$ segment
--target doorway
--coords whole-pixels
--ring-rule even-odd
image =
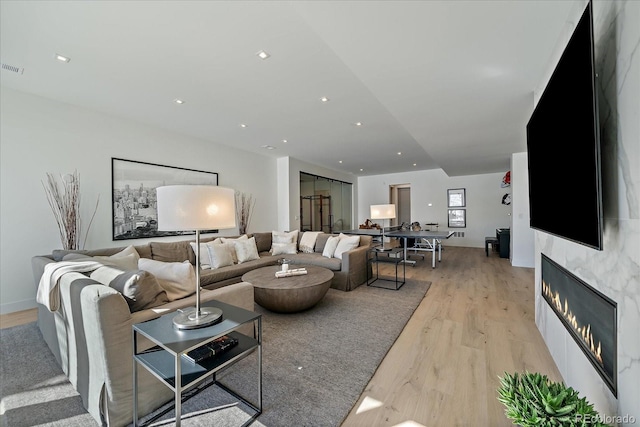
[[[395,204],[397,213],[396,218],[391,221],[391,225],[394,226],[400,225],[403,223],[411,224],[411,191],[410,184],[400,184],[396,185],[390,185],[390,203]]]

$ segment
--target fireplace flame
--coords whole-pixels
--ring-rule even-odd
[[[544,281],[542,281],[543,294],[551,303],[551,305],[573,328],[581,338],[585,345],[600,364],[604,366],[601,354],[601,341],[596,342],[591,331],[591,324],[581,326],[577,318],[571,311],[567,300],[565,297],[563,305],[559,292],[551,290],[551,286]]]

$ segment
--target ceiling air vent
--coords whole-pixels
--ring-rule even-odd
[[[1,69],[13,72],[19,74],[23,74],[24,70],[24,68],[22,68],[7,64],[3,63],[1,65]]]

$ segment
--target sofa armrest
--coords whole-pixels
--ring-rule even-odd
[[[131,423],[133,411],[133,371],[132,318],[128,305],[120,293],[113,289],[102,285],[89,285],[82,289],[81,296],[83,318],[89,364],[89,385],[87,410],[99,424],[114,426],[124,426]],[[144,369],[138,369],[138,392],[139,416],[148,413],[165,402],[171,399],[173,393],[166,387],[160,385],[159,381]]]
[[[342,260],[341,271],[347,275],[347,280],[348,282],[346,290],[352,290],[366,281],[369,276],[367,258],[367,253],[369,249],[369,246],[359,246],[359,247],[343,253],[342,256]]]
[[[120,293],[113,289],[102,285],[88,285],[81,290],[82,314],[89,365],[88,412],[100,423],[117,426],[130,424],[132,418],[133,386],[133,361],[132,325],[155,318],[182,308],[195,305],[195,295],[150,309],[130,313],[128,305]],[[144,415],[172,398],[171,391],[145,369],[138,369],[138,393],[139,415]],[[202,290],[201,295],[201,302],[217,300],[253,311],[254,306],[253,287],[250,283],[242,282],[214,290]],[[152,344],[141,336],[138,342],[139,350],[147,348]],[[243,334],[253,334],[253,325],[245,325],[240,330]]]
[[[39,285],[40,279],[43,275],[45,266],[50,263],[55,262],[52,257],[44,256],[34,256],[31,260],[33,275],[36,287],[36,292]]]

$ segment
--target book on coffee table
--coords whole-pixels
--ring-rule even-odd
[[[225,352],[238,344],[238,340],[233,337],[225,335],[213,341],[186,353],[184,356],[187,360],[193,363],[197,363],[203,360]]]

